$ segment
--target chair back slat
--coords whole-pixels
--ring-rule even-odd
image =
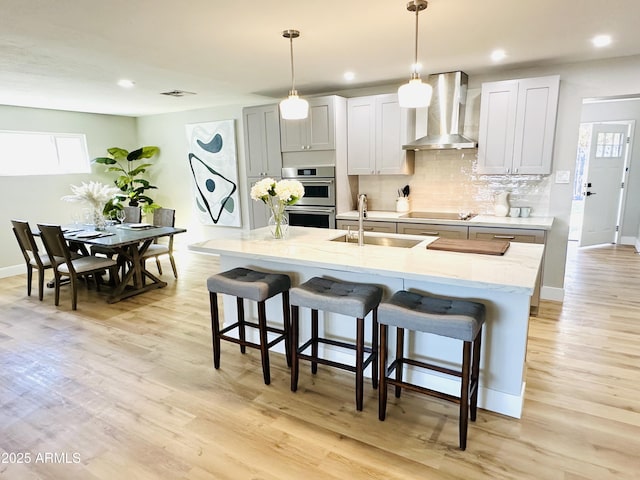
[[[175,209],[159,208],[153,211],[153,224],[156,226],[161,226],[174,227],[175,223]]]
[[[15,234],[20,247],[24,255],[26,255],[25,259],[29,258],[28,252],[32,252],[34,258],[38,253],[38,248],[28,222],[19,220],[10,220],[13,226],[13,230]]]
[[[124,222],[127,223],[141,223],[141,207],[124,206],[123,209],[125,213],[125,217]]]
[[[60,225],[38,224],[38,227],[41,233],[41,238],[52,263],[57,263],[56,258],[64,258],[65,262],[72,268],[71,259],[71,254]]]

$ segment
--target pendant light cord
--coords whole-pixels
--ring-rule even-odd
[[[290,51],[291,71],[291,75],[292,85],[291,92],[295,92],[295,80],[294,69],[293,48],[293,36],[289,36],[290,44]]]
[[[416,3],[415,22],[415,58],[414,62],[413,69],[414,74],[418,74],[418,34],[419,26],[418,17],[420,9],[418,7]]]

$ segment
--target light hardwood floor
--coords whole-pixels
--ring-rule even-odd
[[[242,357],[237,346],[223,342],[220,371],[213,370],[206,277],[219,269],[216,258],[178,251],[179,280],[164,274],[169,286],[110,306],[93,290],[79,289],[78,311],[71,311],[68,290],[63,288],[60,308],[53,306],[53,291],[46,290],[44,302],[26,296],[25,275],[0,280],[0,479],[365,479],[640,479],[640,258],[631,247],[608,246],[581,250],[570,255],[564,304],[542,301],[540,315],[530,321],[526,401],[520,421],[479,409],[477,422],[470,424],[467,451],[457,449],[457,406],[406,391],[399,402],[391,394],[385,423],[377,420],[377,393],[366,385],[364,412],[355,412],[352,375],[321,367],[315,379],[303,365],[297,394],[289,391],[289,373],[282,355],[272,355],[272,385],[263,385],[258,351],[250,350]]]

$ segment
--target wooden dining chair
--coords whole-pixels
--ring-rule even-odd
[[[160,274],[162,274],[162,268],[160,262],[159,257],[163,255],[168,255],[174,275],[174,279],[178,277],[177,270],[173,254],[173,235],[168,235],[168,243],[159,243],[156,239],[156,243],[151,244],[143,255],[143,261],[151,257],[155,257],[157,267]],[[159,208],[153,212],[153,222],[154,226],[175,227],[175,209]]]
[[[31,296],[33,269],[38,269],[38,292],[39,300],[43,301],[44,283],[44,273],[46,269],[51,269],[53,266],[47,254],[40,254],[39,249],[29,225],[28,221],[15,220],[11,220],[13,231],[19,245],[25,261],[27,269],[27,295]]]
[[[97,289],[99,289],[99,281],[97,274],[106,270],[110,271],[110,276],[117,285],[118,278],[117,273],[118,266],[115,260],[108,258],[93,256],[83,256],[75,259],[65,239],[60,225],[38,224],[42,240],[53,267],[55,279],[55,306],[59,305],[60,284],[62,277],[69,277],[72,291],[72,309],[77,310],[77,291],[78,277],[90,275],[94,277]]]

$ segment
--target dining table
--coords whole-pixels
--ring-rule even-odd
[[[151,224],[139,223],[141,224],[120,224],[107,226],[105,230],[96,231],[92,225],[72,225],[63,227],[64,237],[72,247],[77,247],[86,252],[86,247],[96,246],[107,247],[117,254],[117,260],[122,277],[106,300],[109,304],[155,289],[164,287],[168,284],[146,268],[143,255],[152,243],[159,238],[186,232],[184,228],[164,226],[155,226]]]

